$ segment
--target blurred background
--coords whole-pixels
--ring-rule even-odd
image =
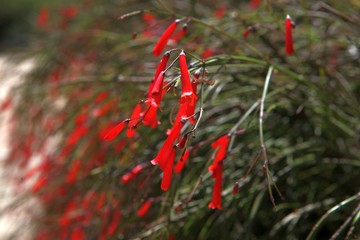
[[[129,0],[121,1],[97,0],[61,1],[0,0],[0,115],[1,127],[0,150],[1,165],[0,176],[0,239],[302,239],[359,239],[360,199],[359,184],[360,168],[360,18],[360,1],[295,1],[289,0],[267,1],[246,0],[240,1],[195,0],[151,1]],[[196,112],[204,108],[195,136],[188,143],[189,157],[182,172],[173,176],[170,189],[164,192],[160,188],[163,172],[149,163],[161,149],[175,118],[181,92],[179,85],[180,77],[177,48],[186,49],[191,79],[196,79],[196,70],[206,71],[198,81]],[[164,49],[172,51],[168,65],[174,61],[164,80],[171,83],[158,112],[159,125],[153,129],[140,123],[133,138],[127,138],[125,130],[110,143],[103,138],[116,124],[129,117],[140,100],[146,100],[146,92],[161,58],[152,54],[153,47],[166,29],[175,19],[183,19]],[[235,127],[236,131],[223,164],[222,189],[222,210],[209,208],[214,188],[214,180],[207,168],[217,154],[211,144]],[[289,56],[285,51],[285,20],[288,13],[296,25],[292,30],[295,53]],[[259,107],[269,66],[274,66],[265,103],[263,129],[259,126]],[[262,142],[266,147],[270,167],[263,172]],[[182,131],[182,135],[195,126],[187,123]],[[263,133],[264,143],[260,138],[259,132]],[[176,161],[182,156],[178,150]]]

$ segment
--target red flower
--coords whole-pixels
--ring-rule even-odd
[[[179,123],[175,123],[168,136],[158,154],[151,162],[153,164],[158,164],[160,165],[160,169],[164,171],[168,161],[173,149],[174,149],[174,145],[175,141],[179,138],[180,132],[183,125],[184,124],[180,121]]]
[[[127,183],[134,179],[142,170],[143,169],[143,165],[142,164],[138,164],[140,165],[135,166],[131,171],[123,175],[121,178],[122,183],[126,184]]]
[[[292,28],[295,26],[293,22],[292,21],[291,17],[288,15],[287,15],[285,23],[285,49],[287,54],[289,55],[294,53],[293,44],[292,32]]]
[[[244,32],[243,34],[244,38],[247,38],[251,31],[252,31],[255,29],[251,26],[249,26]]]
[[[31,191],[34,193],[35,193],[41,190],[43,186],[44,186],[48,183],[48,179],[44,176],[43,176],[39,178],[32,187]]]
[[[260,0],[251,0],[250,3],[250,7],[254,9],[258,8],[260,3]]]
[[[121,133],[121,132],[125,127],[125,126],[128,121],[129,120],[124,120],[118,124],[113,128],[104,136],[104,140],[106,141],[110,141],[112,140]]]
[[[222,182],[222,176],[223,166],[222,164],[218,164],[213,173],[212,176],[215,180],[212,197],[212,201],[208,204],[208,207],[211,209],[217,209],[221,210],[222,208],[221,200]]]
[[[76,227],[73,231],[71,235],[71,238],[69,239],[74,240],[81,240],[85,239],[85,234],[83,230],[84,229],[79,228],[81,227]]]
[[[175,174],[176,173],[180,173],[183,169],[187,160],[188,159],[190,154],[190,150],[188,150],[190,149],[186,150],[177,163],[174,169]]]
[[[149,210],[151,206],[152,202],[149,200],[148,200],[144,202],[138,210],[137,212],[137,216],[140,218],[144,216]]]
[[[212,143],[211,147],[214,148],[218,148],[218,150],[217,150],[213,164],[209,166],[209,172],[214,172],[217,167],[221,161],[225,159],[227,151],[228,146],[230,139],[228,135],[225,135],[221,137],[214,142]]]
[[[221,6],[217,8],[215,14],[215,15],[217,19],[222,19],[224,17],[226,10],[227,12],[227,7],[225,6]]]
[[[174,147],[173,147],[165,163],[166,164],[165,167],[163,174],[161,185],[161,189],[164,191],[166,191],[168,190],[170,186],[173,173],[173,168],[174,160],[176,155],[176,151]]]
[[[193,97],[194,97],[193,89],[191,84],[190,77],[187,65],[186,58],[184,51],[183,50],[180,54],[179,61],[181,74],[182,92],[181,98],[180,101],[181,103],[186,102],[191,102]]]
[[[160,62],[157,67],[154,77],[149,86],[148,93],[148,98],[151,97],[153,87],[159,76],[161,72],[163,72],[165,70],[168,60],[170,56],[170,54],[169,52],[165,52]]]
[[[45,28],[47,26],[49,18],[49,9],[46,7],[44,7],[40,9],[37,19],[37,23],[38,27],[43,28]]]
[[[187,24],[186,24],[178,31],[177,31],[171,39],[174,42],[172,43],[176,43],[180,42],[181,39],[185,36],[186,36],[188,29]]]
[[[135,135],[136,131],[136,125],[138,124],[140,116],[142,109],[141,103],[138,103],[133,111],[133,112],[129,121],[128,126],[126,133],[126,134],[128,138],[132,138]]]
[[[113,218],[109,226],[108,225],[107,234],[109,236],[113,236],[115,233],[121,219],[121,212],[118,210],[117,209],[114,213]]]
[[[75,160],[72,164],[68,173],[66,177],[66,181],[69,183],[74,183],[76,181],[81,165],[81,161],[82,160],[79,159]]]
[[[160,55],[161,53],[164,49],[168,41],[175,30],[179,21],[180,20],[175,20],[164,32],[158,41],[153,49],[153,55],[156,56]]]
[[[158,122],[157,117],[157,113],[158,105],[153,98],[146,99],[145,104],[149,107],[144,111],[143,115],[143,119],[142,121],[145,126],[149,126],[153,128],[154,128],[157,126]]]

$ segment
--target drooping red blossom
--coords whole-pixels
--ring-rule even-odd
[[[153,14],[146,12],[145,11],[142,15],[142,20],[146,22],[149,22],[155,20],[155,16]]]
[[[85,239],[85,235],[84,230],[80,227],[75,227],[75,228],[72,232],[70,239],[73,240],[81,240]]]
[[[73,6],[67,6],[69,7],[64,7],[59,9],[59,15],[61,15],[64,19],[68,19],[68,20],[73,18],[78,14],[78,10],[77,7]]]
[[[166,166],[169,159],[170,154],[171,154],[174,147],[175,142],[179,137],[183,123],[180,121],[179,123],[175,123],[168,136],[158,154],[151,162],[153,164],[159,164],[160,168],[160,169],[164,171]]]
[[[42,7],[44,8],[41,8],[37,17],[37,26],[40,28],[45,28],[47,26],[49,19],[49,15],[50,13],[48,8],[46,7]]]
[[[292,28],[294,27],[294,23],[293,23],[291,18],[290,15],[287,15],[285,23],[285,49],[287,54],[289,55],[294,53],[293,43],[292,32]]]
[[[152,90],[151,95],[154,96],[161,94],[164,80],[165,73],[163,70],[158,76],[154,83]]]
[[[152,202],[151,200],[148,200],[144,202],[138,210],[137,212],[137,216],[140,218],[145,216],[149,210],[151,206]]]
[[[254,29],[254,27],[250,26],[244,31],[243,35],[245,39],[246,38],[249,36],[250,32],[252,32]]]
[[[124,184],[126,184],[133,180],[143,169],[144,168],[143,164],[139,164],[137,165],[130,171],[124,174],[121,178],[121,182]]]
[[[207,49],[201,54],[201,58],[203,59],[208,58],[214,55],[214,50],[213,50],[209,48]]]
[[[179,60],[181,75],[182,93],[180,101],[181,103],[186,102],[190,102],[194,96],[193,89],[191,84],[190,77],[186,60],[186,57],[184,52],[183,50],[180,54]]]
[[[221,137],[214,142],[212,143],[211,147],[215,149],[218,148],[215,157],[214,162],[208,167],[209,172],[214,172],[217,167],[221,161],[225,159],[227,151],[228,146],[230,139],[228,135],[225,135]]]
[[[92,116],[95,117],[100,117],[105,115],[113,109],[117,102],[117,99],[111,99],[100,107],[96,108],[92,111]]]
[[[211,209],[217,209],[221,210],[222,208],[221,198],[222,186],[222,178],[223,166],[222,164],[218,164],[214,170],[212,176],[215,180],[212,197],[212,199],[208,206]]]
[[[121,211],[117,210],[116,210],[113,215],[113,217],[107,230],[107,236],[113,236],[115,233],[117,228],[118,228],[121,218]]]
[[[153,49],[153,55],[155,56],[159,56],[164,49],[168,41],[175,30],[179,22],[179,20],[175,20],[164,32],[156,44]]]
[[[134,109],[131,116],[129,121],[128,126],[126,133],[127,137],[130,138],[134,137],[134,136],[136,133],[136,126],[137,124],[140,120],[140,115],[142,111],[142,107],[141,103],[138,103]]]
[[[10,107],[12,103],[12,98],[10,97],[6,97],[0,105],[0,110],[3,111],[4,111]]]
[[[225,6],[221,6],[217,8],[215,13],[215,17],[218,19],[222,19],[224,16],[227,10],[227,7]]]
[[[67,139],[66,143],[70,146],[74,146],[80,139],[82,137],[87,134],[88,130],[88,128],[86,126],[82,125],[76,127]]]
[[[173,168],[174,160],[176,155],[176,151],[174,147],[173,147],[165,163],[166,165],[163,173],[161,185],[161,189],[166,192],[169,188],[171,184],[171,181],[173,173]]]
[[[31,192],[36,193],[40,191],[48,182],[48,178],[44,176],[39,177],[38,179],[32,187],[31,190]]]
[[[81,161],[80,159],[76,159],[71,165],[70,169],[66,177],[66,181],[69,183],[74,183],[76,180],[78,176],[81,165]]]
[[[259,7],[261,0],[251,0],[249,4],[251,8],[255,9]]]
[[[99,93],[98,93],[95,98],[94,102],[98,104],[102,102],[109,96],[109,92],[107,91],[103,91]]]
[[[147,97],[149,98],[152,97],[152,91],[153,87],[161,72],[163,72],[166,68],[166,66],[170,56],[170,54],[169,52],[165,52],[163,56],[156,69],[154,77],[149,86]]]
[[[129,120],[124,120],[118,124],[113,128],[104,136],[104,140],[106,141],[110,141],[112,140],[121,133],[121,132],[125,127],[125,126],[128,121]]]
[[[186,36],[188,31],[188,27],[187,24],[183,24],[185,25],[171,37],[171,41],[175,44],[180,42],[182,38]]]
[[[236,195],[238,192],[239,188],[239,184],[240,183],[236,182],[233,187],[232,192],[233,195]]]
[[[156,99],[150,98],[146,100],[145,103],[148,107],[147,108],[144,112],[143,115],[144,116],[142,121],[145,126],[149,126],[153,128],[154,128],[158,125],[157,114],[158,105],[155,100]]]
[[[182,171],[190,154],[190,150],[188,148],[181,157],[180,159],[176,164],[174,168],[174,172],[178,174],[179,173]]]

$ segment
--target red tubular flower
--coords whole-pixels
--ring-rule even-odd
[[[143,169],[143,165],[142,164],[138,164],[140,165],[135,166],[131,171],[123,175],[121,178],[122,183],[125,184],[129,182],[135,178],[142,170]]]
[[[190,152],[190,150],[189,149],[184,152],[183,157],[182,155],[180,159],[176,164],[174,170],[174,172],[178,174],[179,173],[182,171],[188,158],[189,158]]]
[[[164,49],[168,41],[175,30],[179,21],[180,20],[175,20],[164,32],[158,41],[153,49],[153,55],[155,56],[159,56]]]
[[[171,39],[174,43],[176,43],[180,42],[181,39],[185,36],[186,36],[188,29],[188,27],[186,23],[179,31],[177,31]]]
[[[211,147],[214,148],[218,148],[218,150],[217,150],[213,164],[209,166],[209,172],[214,172],[217,167],[221,161],[225,159],[227,151],[228,146],[230,139],[228,135],[225,135],[221,137],[214,142],[212,143]]]
[[[211,209],[217,209],[221,210],[222,208],[221,200],[222,182],[222,178],[223,166],[222,164],[218,164],[213,173],[212,176],[215,180],[212,197],[212,201],[208,204],[208,207]]]
[[[126,120],[123,121],[118,124],[113,128],[104,136],[104,140],[106,141],[110,141],[112,140],[121,133],[121,132],[125,127],[125,126],[128,121]]]
[[[79,228],[81,227],[76,227],[73,231],[71,235],[71,238],[69,239],[74,240],[81,240],[85,239],[85,234],[83,230],[84,229]]]
[[[194,96],[193,89],[191,84],[190,77],[187,65],[186,58],[184,51],[183,50],[180,54],[179,61],[181,74],[182,92],[182,93],[180,101],[181,103],[186,102],[190,102]]]
[[[154,83],[151,93],[151,96],[155,96],[160,95],[158,94],[162,92],[162,91],[163,84],[165,73],[163,70],[158,76]]]
[[[38,27],[43,28],[45,28],[47,26],[49,18],[49,9],[46,7],[44,7],[40,9],[37,19],[37,23]]]
[[[183,124],[184,123],[180,122],[177,124],[175,123],[163,145],[158,154],[151,162],[153,164],[158,164],[160,165],[160,169],[164,171],[168,161],[169,161],[169,157],[173,150],[175,141],[179,138],[180,132],[183,125]]]
[[[175,148],[172,148],[170,153],[166,162],[166,165],[164,170],[161,184],[161,188],[163,191],[167,191],[168,190],[170,186],[173,173],[173,165],[176,154],[176,152]]]
[[[109,236],[113,236],[115,233],[121,219],[121,211],[117,210],[114,213],[113,218],[109,226],[108,225],[107,234]]]
[[[39,178],[32,187],[31,191],[34,193],[36,193],[42,189],[44,185],[45,186],[48,182],[48,179],[44,176],[43,176]]]
[[[287,54],[289,55],[294,53],[293,44],[292,31],[292,27],[294,27],[294,23],[292,21],[290,16],[288,15],[287,15],[285,23],[285,49]]]
[[[81,161],[82,160],[79,159],[75,160],[72,164],[68,173],[66,177],[66,181],[69,183],[74,183],[76,181],[81,165]]]
[[[157,116],[157,112],[158,106],[154,99],[152,98],[145,100],[146,105],[148,105],[148,108],[143,112],[144,116],[142,121],[145,126],[149,126],[153,128],[155,128],[156,127],[158,123]]]
[[[126,134],[128,138],[132,138],[135,135],[136,131],[136,125],[139,121],[140,116],[142,109],[141,103],[138,103],[133,111],[133,112],[129,121],[128,126],[126,133]]]
[[[148,98],[152,96],[152,90],[156,81],[158,78],[161,72],[163,72],[166,68],[167,63],[170,56],[170,54],[169,52],[165,52],[160,62],[157,67],[154,77],[149,86],[148,93]]]
[[[250,3],[250,7],[254,9],[258,8],[260,4],[260,0],[251,0]]]
[[[244,31],[243,35],[245,39],[246,38],[247,38],[250,33],[250,32],[254,30],[254,27],[250,26]]]
[[[148,200],[144,202],[138,210],[137,213],[137,215],[139,218],[144,217],[149,210],[151,206],[152,202],[149,200]]]

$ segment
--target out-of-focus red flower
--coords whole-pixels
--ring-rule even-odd
[[[144,202],[138,210],[137,213],[137,215],[139,218],[144,217],[149,210],[151,206],[152,202],[149,200],[148,200]]]
[[[291,18],[290,15],[287,15],[285,23],[285,49],[287,54],[289,55],[294,53],[293,43],[292,32],[292,28],[294,27],[294,23],[293,23]]]
[[[168,41],[175,30],[179,22],[179,20],[175,20],[164,32],[156,44],[153,49],[153,55],[155,56],[159,56],[164,49]]]
[[[209,48],[207,49],[202,53],[201,58],[206,59],[204,58],[208,58],[214,55],[214,51],[211,49]]]
[[[139,164],[136,166],[130,171],[125,174],[121,177],[121,180],[123,184],[126,184],[133,180],[143,169],[144,168],[142,164]]]
[[[59,9],[59,15],[61,16],[65,19],[69,20],[73,18],[78,14],[78,10],[77,7],[73,6],[67,6],[69,7],[64,7]]]
[[[75,228],[72,232],[70,239],[73,240],[81,240],[85,239],[85,234],[82,228],[80,227],[75,227]]]
[[[225,6],[221,6],[217,8],[215,13],[215,17],[218,19],[222,19],[224,16],[227,10],[227,7]]]
[[[78,176],[81,165],[81,161],[80,159],[76,159],[71,165],[71,166],[68,173],[66,177],[66,181],[69,183],[74,183],[76,180]]]
[[[222,184],[222,178],[223,166],[222,164],[218,164],[214,170],[212,176],[215,180],[212,197],[212,199],[208,206],[211,209],[217,209],[221,210],[222,208],[221,200]]]
[[[45,28],[48,24],[49,19],[49,15],[50,13],[48,8],[46,7],[42,7],[44,8],[41,8],[37,17],[37,24],[39,28]]]
[[[251,0],[249,4],[251,8],[255,9],[259,7],[261,0]]]
[[[252,32],[254,29],[254,27],[250,26],[244,31],[243,35],[245,39],[246,38],[247,38],[251,31]]]
[[[109,236],[113,236],[115,233],[117,228],[118,228],[121,218],[121,212],[120,210],[116,210],[113,215],[113,217],[111,221],[109,227],[108,225],[107,234]]]
[[[47,177],[43,176],[39,177],[38,179],[32,187],[31,190],[34,193],[36,193],[40,191],[43,187],[44,186],[48,183],[48,181]]]

